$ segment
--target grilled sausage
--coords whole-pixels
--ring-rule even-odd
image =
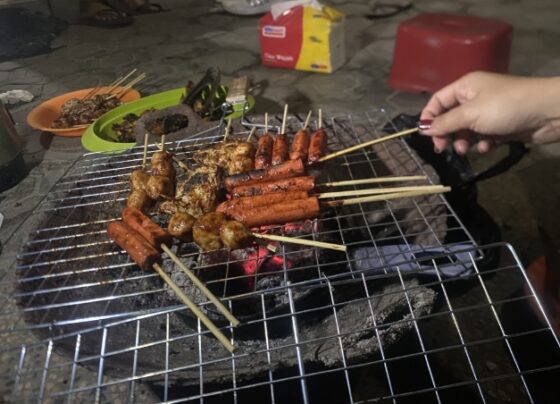
[[[161,264],[162,260],[161,256],[157,250],[146,240],[140,235],[124,223],[119,221],[109,223],[107,230],[109,237],[118,245],[125,250],[135,263],[142,269],[151,269],[155,263]]]
[[[310,143],[308,153],[308,163],[316,163],[322,157],[326,154],[327,148],[327,138],[326,134],[323,129],[319,129],[311,135]]]
[[[314,189],[315,183],[315,178],[311,176],[305,176],[301,177],[297,177],[271,181],[262,182],[254,184],[238,186],[234,188],[232,195],[235,197],[260,195],[273,193],[295,191],[301,191],[308,192]]]
[[[168,233],[173,236],[183,241],[189,242],[192,241],[192,231],[193,225],[195,221],[194,217],[187,213],[177,212],[171,218],[168,225]]]
[[[172,160],[172,155],[164,151],[154,152],[151,158],[151,174],[154,176],[161,176],[169,178],[173,183],[175,180],[176,172]]]
[[[148,181],[150,177],[150,175],[142,170],[135,170],[131,173],[130,180],[131,189],[132,191],[137,190],[144,191],[146,187]]]
[[[292,192],[275,193],[253,196],[243,197],[237,198],[221,203],[216,210],[220,212],[226,213],[231,210],[240,208],[247,209],[252,209],[264,206],[292,200],[304,199],[309,197],[308,193],[303,191],[296,191]]]
[[[284,202],[260,207],[252,210],[242,209],[235,209],[227,213],[229,217],[242,223],[249,228],[275,224],[283,224],[289,222],[299,221],[319,217],[320,213],[320,209],[319,200],[315,197],[310,197],[305,199]]]
[[[287,136],[284,134],[278,134],[275,138],[273,145],[273,149],[272,153],[271,164],[273,166],[279,165],[288,159],[289,150]]]
[[[159,176],[151,175],[146,185],[146,192],[149,197],[155,200],[162,198],[170,198],[174,196],[174,185],[171,179],[167,177],[163,176]]]
[[[139,234],[154,247],[159,250],[162,243],[163,244],[170,246],[172,242],[172,236],[155,223],[148,217],[139,210],[135,208],[128,208],[128,207],[123,210],[122,215],[123,221],[132,229]]]
[[[310,140],[309,142],[309,135],[306,129],[299,129],[293,139],[291,147],[290,155],[289,156],[290,160],[300,159],[305,161],[307,159]]]
[[[240,222],[236,221],[224,221],[220,228],[220,237],[224,246],[230,249],[236,249],[248,247],[252,242],[254,238],[250,231]]]
[[[269,167],[271,163],[272,154],[273,146],[273,137],[267,134],[260,137],[258,141],[257,148],[255,155],[255,169],[261,169]]]
[[[290,178],[305,175],[305,168],[302,160],[297,159],[295,160],[288,160],[281,164],[265,169],[247,171],[236,175],[229,176],[224,179],[224,186],[230,193],[236,186],[245,185],[276,179]]]
[[[206,214],[197,219],[193,226],[193,239],[198,246],[203,250],[207,251],[222,248],[223,246],[220,236],[220,230],[221,226],[225,220],[225,214],[218,212],[213,212]]]
[[[143,212],[147,212],[153,205],[154,200],[150,198],[144,190],[133,190],[129,195],[127,199],[127,207],[136,208]]]

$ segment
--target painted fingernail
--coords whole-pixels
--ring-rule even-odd
[[[434,120],[428,119],[423,119],[425,120],[420,120],[418,124],[418,129],[422,131],[431,129],[433,121]]]

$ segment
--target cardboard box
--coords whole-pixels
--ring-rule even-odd
[[[292,1],[273,5],[272,11],[261,17],[259,27],[262,64],[266,66],[326,73],[331,73],[344,64],[345,60],[345,52],[344,15],[331,7],[324,6],[315,1]]]

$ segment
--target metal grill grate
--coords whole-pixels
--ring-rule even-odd
[[[105,236],[106,223],[118,217],[128,190],[128,174],[140,165],[143,156],[139,147],[119,156],[87,155],[78,160],[35,212],[44,219],[19,256],[18,263],[0,282],[3,303],[0,311],[2,340],[3,388],[7,398],[28,401],[141,401],[151,394],[164,401],[219,401],[246,402],[262,396],[262,401],[282,402],[291,394],[303,402],[315,401],[331,382],[343,402],[358,402],[379,396],[391,400],[422,397],[445,402],[450,392],[467,388],[478,401],[487,402],[495,391],[486,387],[502,380],[515,380],[520,397],[531,400],[530,376],[538,370],[556,369],[557,361],[526,369],[516,357],[513,341],[531,335],[546,335],[555,353],[559,342],[546,324],[512,334],[505,327],[499,308],[512,302],[536,302],[532,289],[515,300],[506,296],[487,276],[512,278],[517,287],[527,282],[518,260],[508,246],[496,246],[510,261],[481,275],[478,266],[483,254],[441,196],[416,197],[398,201],[338,208],[306,226],[307,237],[345,243],[350,253],[331,255],[312,249],[279,248],[282,265],[277,274],[234,274],[233,265],[249,260],[223,250],[210,265],[190,244],[176,251],[243,321],[242,327],[233,329],[223,322],[219,324],[238,349],[230,356],[171,294],[154,273],[140,271]],[[432,169],[421,162],[402,140],[350,154],[326,166],[320,178],[326,182],[386,175],[427,174],[429,183],[436,179]],[[389,119],[383,110],[367,114],[333,116],[327,124],[331,151],[378,137]],[[188,162],[194,151],[222,140],[217,135],[169,145],[180,158]],[[506,349],[497,350],[494,377],[478,368],[492,343]],[[454,358],[463,365],[452,381],[437,365],[439,357]],[[179,275],[171,262],[165,262],[165,270],[189,292],[195,293],[188,281]],[[215,321],[220,321],[201,295],[191,296]],[[484,326],[474,331],[472,323],[462,319],[480,313]],[[416,376],[401,377],[403,364],[415,366]],[[446,332],[433,339],[429,329],[435,324]],[[466,284],[471,290],[467,300],[456,292]],[[302,119],[292,116],[288,125],[296,130]],[[445,241],[450,234],[465,241],[454,245]],[[306,260],[289,265],[297,254],[305,254]],[[374,384],[360,382],[360,377],[376,380]],[[282,227],[274,230],[281,233],[289,231]],[[236,286],[242,280],[245,289]],[[246,130],[235,134],[244,137]]]

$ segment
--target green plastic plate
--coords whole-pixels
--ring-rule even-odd
[[[178,105],[185,92],[185,88],[178,88],[141,98],[137,100],[120,106],[104,114],[85,130],[81,138],[82,147],[91,152],[98,152],[107,154],[120,153],[137,145],[135,143],[124,143],[116,141],[117,136],[112,129],[112,125],[122,121],[125,115],[132,113],[139,115],[149,108],[161,109]],[[243,105],[225,118],[236,119],[249,111],[254,107],[255,101],[251,95],[247,96],[248,104],[243,112]]]

